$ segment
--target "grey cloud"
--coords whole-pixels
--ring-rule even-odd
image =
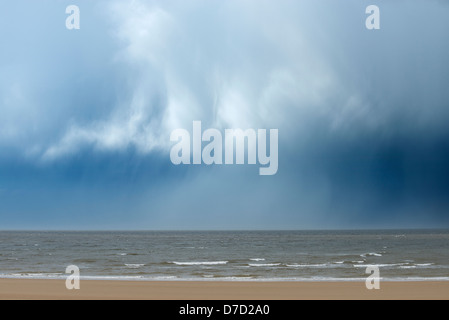
[[[449,80],[448,6],[437,1],[381,1],[381,31],[367,31],[364,25],[366,1],[157,1],[79,2],[87,19],[82,21],[81,34],[68,33],[51,18],[59,9],[32,7],[30,11],[48,15],[48,25],[29,34],[16,24],[16,33],[0,32],[9,45],[0,54],[0,149],[15,147],[22,156],[49,160],[46,165],[75,161],[93,161],[85,149],[108,156],[133,150],[142,159],[155,154],[168,161],[169,135],[174,128],[190,128],[193,120],[201,120],[205,127],[279,128],[279,170],[276,176],[262,182],[251,167],[235,173],[232,168],[172,168],[155,175],[150,192],[158,197],[136,199],[140,212],[149,212],[148,223],[160,226],[197,217],[208,218],[210,227],[216,218],[225,223],[232,217],[244,215],[246,226],[257,216],[279,227],[338,225],[362,225],[376,214],[379,226],[395,219],[400,224],[410,217],[429,224],[447,221],[447,176],[449,91],[445,87]],[[96,169],[99,179],[114,172],[122,164],[113,162],[111,171]],[[34,52],[15,35],[41,39],[34,42]],[[166,194],[181,200],[167,203]],[[148,167],[137,167],[134,172],[146,172]],[[163,180],[168,171],[172,178],[168,183]],[[204,191],[209,198],[201,208]],[[154,183],[161,187],[161,194],[153,189]],[[221,207],[208,209],[214,203]]]

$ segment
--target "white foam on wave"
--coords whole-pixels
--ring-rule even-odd
[[[170,280],[176,280],[179,278],[176,276],[157,276],[149,279],[152,280],[165,281]]]
[[[382,254],[373,252],[369,253],[361,254],[360,257],[367,258],[365,257],[371,256],[382,257]]]
[[[401,263],[393,263],[391,264],[365,264],[353,265],[354,267],[359,268],[374,267],[372,266],[379,267],[390,267],[403,266],[407,264]]]
[[[229,280],[233,281],[231,280],[238,281],[246,281],[254,279],[255,278],[251,277],[247,276],[249,277],[225,277],[224,280]]]
[[[387,278],[383,280],[387,281],[449,281],[449,277],[400,277],[396,278]]]
[[[171,263],[178,265],[185,266],[202,265],[224,265],[228,263],[228,261],[211,261],[193,262],[178,262],[174,261]]]
[[[285,265],[288,267],[301,268],[319,268],[328,267],[331,265],[326,263],[325,263],[323,264],[289,264]]]
[[[263,258],[254,258],[249,260],[253,261],[265,261],[265,259]]]
[[[254,267],[269,267],[282,265],[279,263],[267,263],[265,264],[249,264],[249,266]]]
[[[434,268],[438,266],[436,266],[432,263],[413,264],[408,262],[404,263],[400,263],[382,264],[364,264],[354,265],[354,267],[359,268],[364,268],[370,266],[385,267],[383,268],[394,267],[398,267],[402,269],[413,269],[419,267],[421,268],[430,267]]]
[[[324,276],[300,277],[262,277],[264,278],[246,276],[240,277],[236,276],[220,277],[192,277],[182,278],[175,276],[155,276],[151,277],[141,276],[123,276],[111,275],[103,276],[93,275],[91,276],[80,276],[81,280],[103,280],[124,281],[128,280],[139,281],[231,281],[235,282],[244,281],[265,282],[280,281],[309,282],[335,281],[342,282],[351,282],[356,281],[365,282],[367,278],[363,277],[358,278],[354,277],[348,277],[348,278]],[[21,274],[15,273],[17,274],[0,274],[0,279],[65,279],[67,275],[54,273],[54,274],[35,273]],[[381,277],[382,281],[449,281],[449,277]]]
[[[83,280],[119,280],[123,281],[130,280],[145,280],[147,279],[143,276],[130,276],[128,275],[124,276],[110,275],[103,276],[93,275],[91,276],[80,276],[80,279]]]
[[[66,275],[62,273],[12,273],[14,274],[2,275],[1,276],[1,277],[6,278],[20,278],[39,279],[57,279],[61,278],[66,277]]]

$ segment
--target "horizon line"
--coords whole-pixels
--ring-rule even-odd
[[[341,228],[340,229],[334,228],[327,228],[319,229],[315,228],[307,229],[0,229],[0,232],[284,232],[307,231],[415,231],[434,230],[449,231],[449,227],[442,227],[438,228],[430,227],[419,227],[397,228],[390,228]]]

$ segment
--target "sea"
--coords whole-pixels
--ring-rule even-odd
[[[449,230],[364,230],[360,231],[74,231],[0,231],[0,278],[56,279],[68,277],[67,267],[73,265],[78,267],[82,279],[134,280],[149,281],[299,281],[364,281],[369,275],[367,267],[378,266],[380,279],[387,281],[422,281],[426,280],[449,281]]]

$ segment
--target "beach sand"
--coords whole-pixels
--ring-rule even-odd
[[[381,282],[380,290],[370,290],[366,289],[364,282],[219,282],[205,281],[201,282],[179,281],[168,282],[160,281],[155,282],[145,281],[118,281],[96,280],[82,280],[80,290],[67,290],[65,286],[65,280],[4,279],[0,279],[0,299],[36,299],[40,300],[51,299],[61,300],[82,299],[99,299],[103,300],[112,299],[125,300],[129,299],[162,300],[264,300],[345,299],[436,299],[449,299],[449,281],[435,282],[428,281],[410,282]]]

